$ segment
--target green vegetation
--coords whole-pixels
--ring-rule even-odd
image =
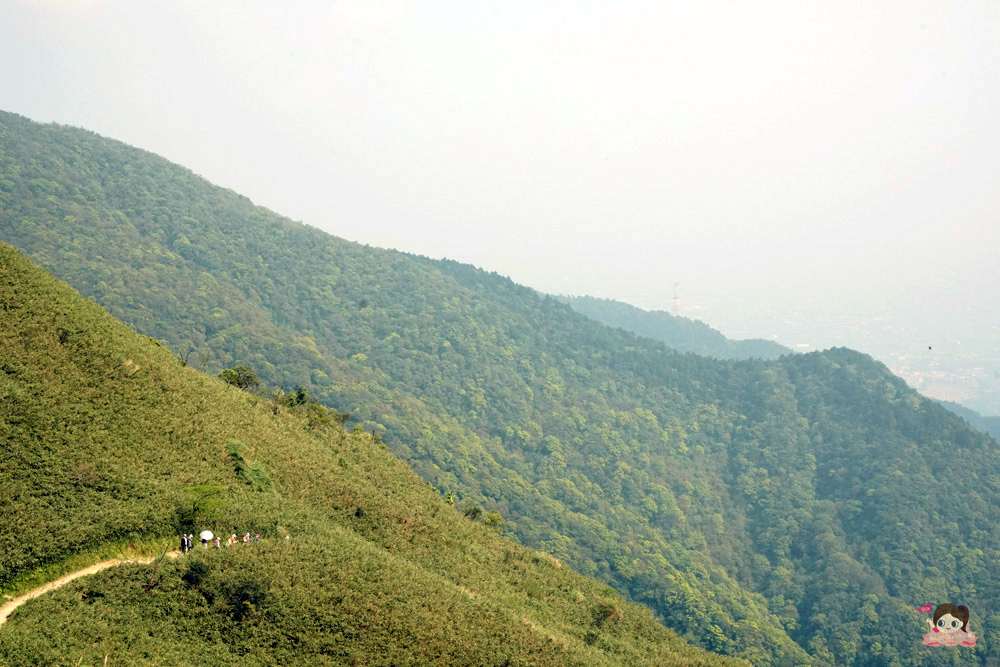
[[[973,410],[951,401],[938,400],[937,402],[950,411],[966,420],[972,426],[990,435],[996,440],[1000,441],[1000,416],[985,416]]]
[[[219,378],[228,384],[232,385],[245,390],[250,390],[257,389],[261,383],[259,378],[254,371],[247,366],[236,366],[238,367],[225,369],[219,373]]]
[[[219,485],[226,493],[198,507],[199,520],[249,527],[240,507],[273,508],[320,485],[315,475],[342,475],[352,450],[385,457],[380,441],[422,478],[427,498],[392,507],[437,507],[471,534],[497,540],[496,511],[505,534],[648,605],[665,624],[704,648],[766,664],[990,664],[1000,658],[1000,534],[992,524],[1000,509],[1000,459],[995,442],[912,390],[869,357],[844,349],[765,360],[713,359],[674,352],[661,343],[596,323],[564,304],[474,267],[359,246],[282,218],[165,161],[87,132],[0,115],[0,235],[144,335],[164,342],[148,349],[213,376],[228,368],[251,368],[276,396],[249,393],[205,377],[227,400],[254,405],[257,423],[233,422],[217,394],[189,402],[187,418],[145,422],[128,437],[129,419],[97,418],[131,396],[127,390],[80,388],[92,445],[75,449],[68,463],[48,453],[61,435],[36,447],[26,488],[40,489],[47,502],[71,490],[113,500],[93,517],[96,538],[57,549],[56,559],[97,547],[98,541],[153,534],[191,514],[192,488]],[[969,605],[981,644],[974,650],[921,648],[923,617],[914,607],[945,601]],[[297,437],[325,443],[332,455],[292,470],[297,448],[264,448],[275,418]],[[128,455],[149,475],[118,474],[125,461],[102,449],[109,428],[120,441],[165,436],[173,449]],[[238,477],[223,444],[234,438],[246,444],[244,460],[261,462],[276,490],[262,494]],[[351,499],[326,509],[366,535],[389,510]],[[102,362],[109,379],[136,381],[151,364],[131,352]],[[582,645],[599,647],[603,630],[618,627],[615,613],[590,606]],[[87,343],[90,329],[58,321],[52,334],[62,350]],[[302,412],[311,401],[335,414],[352,414],[354,434]],[[272,538],[281,524],[298,536],[308,524],[271,509],[260,524]],[[25,409],[59,426],[68,406],[24,400]],[[376,482],[351,492],[374,501],[392,498],[393,481]],[[49,550],[12,544],[28,572]],[[149,394],[166,405],[195,392],[186,389]],[[544,585],[524,583],[527,600],[548,600]],[[178,470],[163,477],[159,456]],[[309,397],[293,408],[288,395]]]
[[[273,483],[269,474],[259,461],[247,461],[243,454],[246,446],[235,438],[226,443],[226,450],[234,464],[237,476],[246,483],[255,491],[265,492],[273,490]]]
[[[603,323],[660,341],[680,352],[689,352],[724,359],[745,359],[752,358],[775,359],[791,351],[787,348],[772,341],[760,339],[729,340],[721,333],[703,322],[673,315],[663,311],[647,311],[629,304],[617,301],[586,296],[565,297],[560,295],[559,300],[568,304],[576,311]]]
[[[156,342],[138,335],[36,267],[9,246],[0,244],[0,439],[4,485],[0,494],[0,583],[7,591],[22,576],[102,552],[113,539],[133,540],[146,553],[175,542],[185,523],[216,530],[261,532],[263,541],[219,550],[197,548],[192,555],[151,565],[126,565],[86,577],[21,606],[0,630],[0,665],[301,664],[721,665],[729,662],[688,645],[654,621],[647,610],[545,556],[509,542],[489,528],[467,520],[367,434],[347,435],[340,426],[310,430],[306,417],[294,411],[275,411],[271,398],[242,391],[189,367]],[[254,464],[259,460],[271,490],[255,489]]]

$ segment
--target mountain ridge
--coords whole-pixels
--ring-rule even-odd
[[[963,418],[974,427],[990,435],[996,440],[1000,441],[1000,416],[990,416],[984,415],[972,409],[951,401],[936,399],[943,406],[950,411]]]
[[[606,324],[627,330],[633,333],[658,340],[681,352],[689,352],[722,359],[742,359],[751,358],[774,359],[793,351],[777,343],[761,339],[731,340],[709,325],[700,321],[673,315],[665,311],[647,310],[620,301],[587,296],[560,296],[555,297],[570,305],[575,310]]]
[[[992,568],[1000,546],[986,518],[1000,511],[1000,462],[992,442],[915,392],[870,357],[844,348],[766,360],[720,360],[675,352],[661,343],[595,323],[554,299],[472,266],[359,246],[285,219],[159,161],[149,161],[109,139],[0,117],[0,234],[141,332],[161,339],[181,359],[194,352],[211,372],[240,363],[251,365],[267,382],[290,391],[300,384],[331,408],[352,413],[361,431],[377,434],[426,481],[501,513],[516,538],[611,584],[649,606],[684,637],[704,647],[764,664],[934,663],[952,653],[922,654],[912,641],[922,622],[913,607],[961,594],[986,634],[997,626]],[[933,545],[939,560],[961,569],[922,561],[923,545]],[[968,652],[984,662],[993,649],[981,647]],[[963,515],[963,522],[949,520],[943,506]]]

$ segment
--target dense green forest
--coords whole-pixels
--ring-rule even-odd
[[[766,359],[717,359],[676,352],[666,344],[606,326],[501,276],[466,265],[361,246],[278,216],[155,156],[78,129],[37,124],[10,114],[0,116],[0,236],[142,333],[159,339],[181,359],[214,375],[231,366],[249,365],[266,384],[290,392],[301,386],[326,406],[353,415],[351,424],[381,439],[425,481],[502,516],[507,533],[648,605],[668,627],[706,648],[761,664],[992,664],[998,654],[1000,537],[991,522],[1000,510],[1000,456],[995,443],[934,402],[917,394],[870,357],[845,349]],[[942,601],[969,605],[980,641],[976,649],[922,647],[925,615],[913,608]]]
[[[80,580],[19,607],[0,631],[0,665],[241,665],[441,664],[456,665],[723,665],[735,662],[689,646],[655,621],[647,609],[627,602],[602,583],[581,576],[555,559],[512,543],[487,524],[463,515],[366,433],[347,434],[337,422],[316,427],[298,402],[244,392],[187,366],[156,341],[137,335],[6,245],[0,243],[0,420],[2,487],[0,495],[0,588],[17,594],[43,573],[55,574],[110,554],[116,544],[126,553],[176,547],[176,535],[211,527],[218,533],[260,532],[261,541],[218,550],[196,547],[193,554],[155,564],[121,566]]]
[[[773,341],[760,339],[728,340],[722,333],[703,322],[673,315],[664,311],[649,311],[618,301],[587,296],[557,296],[559,300],[569,304],[574,310],[603,323],[663,342],[679,352],[688,352],[725,359],[743,359],[752,358],[775,359],[792,351]]]

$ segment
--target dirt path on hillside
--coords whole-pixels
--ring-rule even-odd
[[[147,564],[155,561],[157,557],[148,557],[146,558],[117,559],[100,562],[66,575],[58,579],[45,584],[5,603],[0,609],[0,626],[4,625],[15,609],[30,599],[40,596],[48,592],[61,587],[74,580],[115,566],[131,563]],[[180,555],[181,551],[172,551],[165,554],[169,557],[174,558]]]

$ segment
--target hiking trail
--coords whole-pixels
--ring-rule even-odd
[[[102,561],[65,575],[57,579],[42,585],[18,597],[8,601],[0,607],[0,628],[4,625],[14,610],[29,600],[61,587],[78,578],[99,572],[106,569],[120,565],[133,563],[146,564],[154,562],[158,557],[145,557],[141,558],[127,558]],[[175,558],[182,553],[176,550],[165,553],[166,557]]]

